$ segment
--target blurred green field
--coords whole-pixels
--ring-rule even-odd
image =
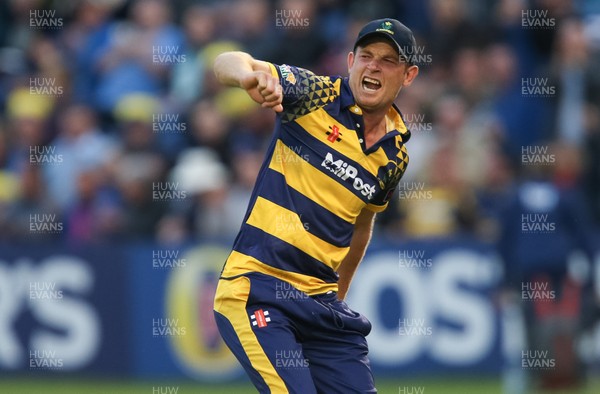
[[[13,394],[118,394],[200,394],[257,394],[256,390],[248,384],[210,385],[185,382],[131,382],[75,380],[60,381],[56,380],[37,380],[33,381],[15,380],[0,380],[0,393]],[[378,392],[384,394],[398,394],[401,387],[406,388],[405,393],[415,394],[419,393],[419,387],[425,387],[424,393],[441,393],[448,394],[483,393],[488,394],[500,393],[499,383],[494,381],[472,382],[463,381],[459,382],[434,382],[378,381]]]
[[[10,379],[0,378],[0,393],[5,394],[165,394],[255,394],[256,390],[247,383],[220,385],[211,385],[187,382],[151,382],[100,380],[77,380],[41,379],[31,380],[8,378]],[[378,379],[377,384],[379,394],[502,394],[500,380],[486,379],[472,379],[390,380]],[[581,390],[563,391],[552,391],[551,394],[597,394],[600,386],[600,381],[596,381]]]

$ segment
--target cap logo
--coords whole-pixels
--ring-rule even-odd
[[[384,31],[389,34],[393,34],[395,33],[391,30],[393,26],[391,22],[389,21],[385,21],[381,23],[380,28],[376,29],[376,31]]]

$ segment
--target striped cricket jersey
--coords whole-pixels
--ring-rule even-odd
[[[408,164],[408,155],[404,144],[408,141],[410,134],[396,105],[392,106],[387,115],[387,133],[374,145],[366,150],[363,129],[362,111],[356,104],[346,78],[318,76],[307,70],[287,65],[270,65],[272,75],[279,78],[283,91],[283,112],[277,114],[275,131],[264,162],[259,173],[242,226],[221,274],[222,278],[230,278],[250,272],[259,272],[276,277],[311,295],[337,290],[337,270],[348,251],[356,218],[363,209],[379,212],[384,210]]]

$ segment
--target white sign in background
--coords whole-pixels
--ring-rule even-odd
[[[53,256],[45,259],[35,266],[31,260],[21,259],[12,264],[0,260],[0,368],[8,369],[37,368],[59,369],[64,371],[81,369],[94,359],[100,347],[101,338],[100,319],[93,305],[82,297],[92,292],[94,284],[94,273],[85,261],[73,256]],[[26,311],[31,314],[40,327],[31,331],[25,343],[21,343],[18,335],[16,323]]]
[[[424,356],[445,365],[460,367],[474,364],[488,356],[492,350],[497,336],[496,314],[490,297],[476,291],[493,288],[500,279],[500,272],[497,262],[492,258],[467,249],[450,249],[436,255],[430,267],[426,269],[399,267],[398,254],[390,251],[368,254],[357,272],[348,296],[348,303],[351,308],[363,314],[372,322],[373,328],[368,338],[371,359],[374,363],[391,367],[408,364]],[[398,327],[385,326],[382,312],[400,315],[401,311],[381,311],[380,305],[382,293],[385,289],[395,291],[401,302],[403,321],[424,322],[429,330],[420,330],[431,335],[400,335]],[[435,323],[441,320],[451,322],[452,326]]]

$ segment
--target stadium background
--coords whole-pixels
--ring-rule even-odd
[[[396,101],[414,134],[408,145],[412,162],[387,211],[378,216],[373,242],[349,295],[349,304],[369,317],[375,326],[369,338],[374,369],[381,393],[516,393],[540,390],[537,386],[563,387],[564,392],[597,392],[600,361],[600,254],[600,79],[598,75],[600,40],[600,3],[592,0],[463,0],[393,1],[236,0],[226,1],[90,0],[75,1],[9,0],[0,3],[0,389],[1,393],[132,393],[253,392],[237,365],[220,340],[212,319],[212,297],[218,273],[241,221],[273,124],[273,113],[252,103],[242,91],[217,85],[210,66],[217,53],[242,49],[261,59],[305,67],[324,75],[346,74],[346,56],[361,25],[374,18],[396,17],[414,30],[419,46],[413,55],[422,70],[416,82]],[[536,344],[524,341],[535,321],[542,324],[529,332],[552,338]],[[533,274],[550,276],[552,288],[539,288]],[[290,218],[281,218],[277,225],[292,226]]]

